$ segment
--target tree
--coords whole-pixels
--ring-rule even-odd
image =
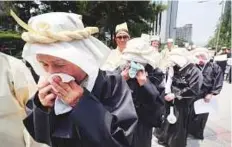
[[[175,44],[179,46],[177,47],[184,47],[186,42],[187,42],[187,41],[181,38],[177,38],[175,41]]]
[[[117,24],[124,22],[128,23],[129,30],[132,37],[136,37],[140,36],[143,32],[147,33],[152,29],[150,26],[150,22],[154,22],[155,18],[157,14],[164,10],[165,7],[162,5],[156,5],[154,2],[153,4],[147,1],[133,1],[135,2],[127,1],[129,2],[121,1],[114,1],[107,2],[101,1],[99,2],[95,2],[93,5],[93,2],[87,2],[91,4],[86,4],[86,2],[79,2],[79,6],[84,5],[87,10],[89,10],[84,13],[83,13],[83,9],[79,9],[82,14],[84,14],[84,19],[83,19],[86,24],[93,25],[97,25],[97,26],[102,28],[103,32],[109,32],[111,37],[111,42],[113,42],[113,36],[115,32],[115,28]]]
[[[137,37],[141,35],[142,32],[147,33],[153,29],[150,24],[154,22],[158,17],[157,16],[166,8],[162,5],[158,4],[147,1],[42,1],[39,5],[32,1],[6,1],[7,9],[5,10],[13,9],[19,16],[23,21],[27,22],[30,17],[37,14],[47,12],[54,12],[58,11],[65,12],[71,12],[81,14],[83,15],[83,21],[86,26],[96,26],[100,28],[100,32],[99,37],[102,40],[106,40],[105,32],[109,32],[111,37],[110,38],[111,42],[113,42],[115,30],[116,25],[127,21],[128,25],[130,34],[133,37]]]
[[[216,46],[217,38],[218,40],[218,46],[221,47],[225,46],[227,47],[231,47],[231,1],[227,1],[225,3],[225,7],[224,12],[223,14],[219,20],[221,20],[221,25],[220,22],[217,25],[216,29],[214,33],[214,36],[209,39],[207,47],[214,47]],[[218,38],[218,36],[219,30],[220,28],[220,33]]]
[[[163,11],[168,8],[167,7],[166,5],[157,4],[154,2],[151,4],[153,16],[152,14],[150,21],[152,25],[152,34],[154,34],[154,30],[156,30],[157,33],[157,30],[162,30],[160,29],[161,27],[161,22],[162,16],[161,18],[162,14],[161,16],[162,11]],[[156,29],[155,27],[156,25]],[[159,17],[159,20],[158,19]],[[158,23],[159,22],[159,25]]]

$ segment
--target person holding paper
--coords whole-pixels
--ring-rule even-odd
[[[199,94],[203,78],[201,73],[199,69],[193,64],[188,51],[184,48],[176,48],[171,51],[169,55],[167,66],[168,70],[167,74],[165,90],[166,111],[165,120],[161,128],[161,133],[158,137],[158,143],[170,147],[185,147],[187,138],[187,130],[189,111],[189,107],[192,102]]]
[[[110,51],[108,47],[90,35],[98,32],[98,28],[94,27],[84,27],[82,20],[82,16],[73,13],[55,12],[51,12],[30,18],[28,25],[21,20],[13,13],[11,13],[17,22],[27,31],[22,34],[22,38],[26,43],[23,49],[22,57],[30,63],[38,75],[41,77],[38,85],[39,89],[32,99],[33,108],[25,120],[24,124],[30,134],[36,141],[44,143],[52,147],[127,147],[131,145],[132,138],[132,134],[137,122],[137,117],[130,90],[126,83],[121,76],[110,72],[106,72],[98,69],[105,60]]]
[[[164,103],[162,98],[161,100],[161,94],[163,93],[164,87],[162,87],[162,83],[164,76],[162,72],[157,68],[156,55],[155,51],[150,47],[149,42],[141,38],[134,38],[128,42],[124,51],[123,50],[122,59],[126,61],[125,63],[118,67],[116,71],[126,80],[131,90],[134,103],[138,117],[138,124],[135,130],[133,140],[132,147],[151,147],[152,133],[152,127],[160,127],[162,120],[163,122],[162,116],[164,112]]]
[[[197,59],[197,67],[201,70],[203,77],[203,83],[202,85],[200,94],[195,101],[203,98],[206,103],[210,102],[214,97],[215,96],[219,94],[223,86],[223,81],[224,75],[223,77],[223,72],[219,66],[215,63],[209,61],[210,57],[208,49],[204,48],[198,48],[194,50],[190,53]],[[196,138],[199,139],[204,139],[204,130],[208,117],[209,113],[200,114],[196,115],[194,111],[194,106],[192,106],[191,111],[189,123],[188,129],[189,127],[188,133],[192,135]]]

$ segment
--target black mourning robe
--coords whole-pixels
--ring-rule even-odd
[[[227,77],[226,78],[231,85],[232,81],[232,66],[230,64],[229,67],[229,72],[227,73]]]
[[[116,75],[112,73],[108,73],[103,71],[99,71],[94,87],[91,93],[85,89],[83,95],[80,100],[73,109],[69,112],[58,116],[54,114],[54,108],[49,112],[42,106],[36,94],[28,106],[34,107],[24,121],[25,126],[32,137],[38,142],[44,143],[54,147],[129,147],[132,140],[132,134],[137,122],[137,117],[129,87],[120,75]]]
[[[198,67],[201,71],[203,75],[203,83],[202,85],[200,94],[195,101],[204,98],[208,94],[218,95],[220,92],[222,88],[223,84],[223,72],[219,65],[218,65],[215,63],[211,62],[207,62],[205,66],[203,67],[202,67],[198,65]],[[189,120],[189,134],[193,135],[196,138],[200,139],[204,139],[203,132],[204,134],[204,130],[208,117],[209,113],[200,114],[196,115],[194,111],[194,105],[192,105],[191,108],[191,112]]]
[[[161,124],[163,120],[162,121],[162,117],[164,114],[164,109],[165,111],[164,102],[162,98],[161,100],[161,94],[162,94],[164,90],[164,86],[162,84],[162,80],[163,82],[164,75],[161,70],[157,69],[159,68],[153,69],[150,65],[146,65],[145,70],[148,74],[148,79],[146,84],[142,86],[139,85],[136,78],[127,80],[127,83],[129,86],[131,90],[134,103],[135,107],[138,117],[138,124],[135,130],[133,140],[132,147],[151,147],[152,133],[152,128],[155,127],[160,127]]]
[[[228,64],[228,60],[231,60],[232,56],[231,57],[232,53],[231,52],[229,53],[227,53],[227,65],[229,69],[229,70],[226,76],[226,80],[231,84],[232,80],[232,74],[231,76],[232,71],[231,73],[232,69],[232,65]]]
[[[199,69],[193,64],[190,64],[180,70],[174,67],[174,74],[171,89],[177,98],[174,99],[174,102],[166,102],[166,111],[165,120],[161,128],[161,134],[159,134],[158,140],[164,144],[168,147],[186,147],[188,119],[190,107],[189,107],[192,102],[199,94],[202,83],[203,78],[201,73]],[[177,118],[177,122],[174,124],[170,124],[167,120],[167,116],[169,115],[170,111],[170,106],[174,106],[174,113]]]
[[[227,64],[227,60],[223,60],[225,61],[216,61],[216,62],[220,67],[223,73],[224,76]]]

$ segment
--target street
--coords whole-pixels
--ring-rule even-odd
[[[232,84],[228,84],[227,82],[224,82],[223,88],[220,94],[221,95],[215,96],[218,100],[218,109],[217,113],[211,114],[209,116],[209,120],[208,120],[204,134],[205,138],[203,141],[194,139],[189,137],[187,142],[187,147],[232,147],[231,144],[231,106],[232,100],[231,102],[232,94]],[[152,146],[153,147],[163,147],[157,143],[157,140],[153,135]]]

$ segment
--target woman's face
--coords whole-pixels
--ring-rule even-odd
[[[116,41],[117,46],[121,49],[124,49],[126,46],[126,44],[130,37],[129,37],[128,33],[127,33],[123,31],[124,32],[118,32],[115,39]]]
[[[202,55],[197,55],[196,57],[198,60],[198,64],[203,65],[207,62],[207,60],[206,56]]]
[[[87,74],[79,67],[72,63],[66,60],[56,57],[48,55],[40,54],[39,53],[36,57],[38,62],[40,63],[45,71],[50,74],[59,73],[64,73],[74,77],[77,82],[83,81]]]
[[[168,49],[171,49],[173,45],[173,43],[172,42],[168,42],[167,45]]]
[[[159,41],[155,41],[157,40],[153,41],[152,40],[151,44],[153,47],[158,48],[159,48]]]

